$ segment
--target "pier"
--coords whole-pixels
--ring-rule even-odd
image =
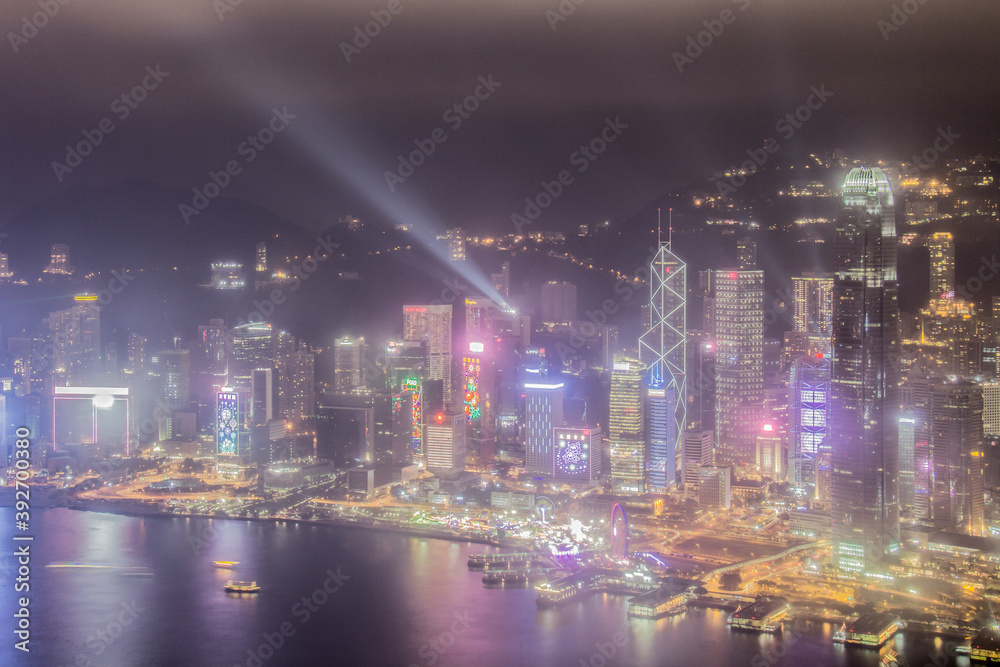
[[[792,607],[785,597],[762,597],[750,605],[739,609],[729,616],[728,622],[733,629],[747,630],[764,633],[774,633],[782,631],[782,621],[791,614]]]

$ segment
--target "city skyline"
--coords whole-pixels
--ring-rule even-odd
[[[532,1],[403,0],[248,2],[241,0],[8,0],[0,9],[4,40],[0,186],[0,537],[0,613],[8,619],[0,664],[356,665],[546,667],[551,665],[958,666],[1000,662],[1000,266],[1000,243],[1000,7],[989,0],[802,3],[796,0]]]

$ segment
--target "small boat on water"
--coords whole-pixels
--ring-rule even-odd
[[[223,589],[227,592],[236,593],[258,593],[261,587],[257,585],[255,581],[250,582],[229,580]]]
[[[218,568],[230,569],[239,564],[239,561],[221,561],[217,560],[213,561],[213,565]]]

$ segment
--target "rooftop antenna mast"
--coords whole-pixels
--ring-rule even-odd
[[[669,210],[669,221],[668,242],[667,247],[672,253],[672,206]]]

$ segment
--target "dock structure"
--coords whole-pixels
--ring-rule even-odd
[[[729,616],[728,622],[732,628],[764,633],[775,633],[781,631],[783,620],[791,614],[792,607],[785,597],[772,597],[768,596],[760,598],[748,606],[742,607]]]
[[[876,648],[883,645],[903,627],[902,621],[892,612],[863,614],[834,635],[834,641],[850,645],[855,645]]]
[[[546,557],[542,554],[530,552],[528,553],[509,553],[475,554],[470,556],[467,563],[470,570],[494,570],[517,569],[546,562]]]
[[[634,595],[646,593],[658,587],[659,583],[652,576],[629,572],[622,572],[606,569],[588,568],[571,575],[536,586],[537,594],[536,602],[539,607],[553,606],[595,592],[603,592]]]
[[[993,626],[985,628],[976,636],[971,641],[970,660],[975,664],[1000,664],[1000,628]]]
[[[641,594],[628,600],[628,617],[654,618],[681,613],[687,609],[687,604],[691,596],[691,587],[677,584],[667,584],[647,593]]]

